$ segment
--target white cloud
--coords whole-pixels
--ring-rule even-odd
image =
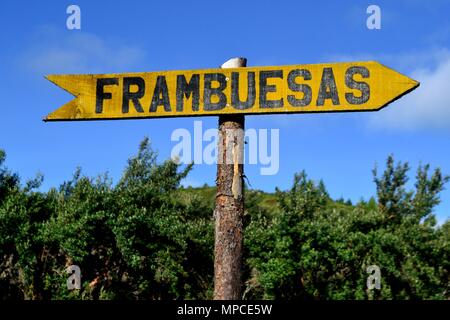
[[[422,51],[415,51],[404,53],[383,53],[371,54],[367,53],[351,54],[328,54],[323,57],[324,62],[331,62],[329,61],[338,62],[361,61],[366,61],[373,60],[378,61],[390,67],[395,67],[396,70],[409,73],[414,70],[426,68],[434,68],[443,61],[449,58],[450,54],[450,49],[444,48],[433,48],[433,49]]]
[[[380,111],[372,114],[367,118],[369,127],[380,129],[397,129],[404,130],[427,129],[450,129],[450,49],[446,48],[434,48],[429,50],[404,53],[388,54],[354,54],[328,55],[324,58],[328,61],[361,61],[376,60],[420,82],[420,86],[412,92],[399,99]]]
[[[446,129],[450,129],[450,53],[441,51],[440,53],[430,56],[435,60],[428,63],[435,66],[417,68],[408,75],[421,83],[419,88],[400,99],[381,111],[373,114],[369,119],[369,125],[378,128],[393,128],[410,130],[422,128]],[[412,56],[409,60],[413,60]]]
[[[24,65],[26,69],[42,74],[63,73],[94,73],[123,72],[130,71],[143,61],[145,55],[143,50],[136,46],[125,44],[118,41],[105,40],[96,35],[82,31],[71,31],[67,30],[61,31],[51,27],[43,27],[35,34],[31,44],[20,58],[20,64]]]

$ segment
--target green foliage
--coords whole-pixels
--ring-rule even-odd
[[[184,197],[180,192],[180,182],[191,169],[191,165],[180,171],[178,165],[170,160],[158,165],[156,155],[150,148],[149,140],[145,139],[141,144],[137,155],[129,160],[121,179],[115,187],[106,174],[93,179],[83,176],[78,168],[72,179],[57,189],[52,189],[46,193],[34,192],[42,180],[40,176],[21,187],[17,176],[2,168],[0,172],[0,183],[2,194],[0,205],[0,296],[4,298],[45,299],[115,299],[210,298],[212,290],[213,242],[213,231],[210,210],[195,197]],[[80,266],[82,274],[82,290],[69,292],[66,285],[68,276],[64,269],[73,264]]]
[[[86,177],[78,168],[70,180],[45,192],[38,191],[43,179],[42,174],[22,184],[17,174],[11,172],[5,167],[6,153],[0,149],[0,299],[211,299],[213,290],[213,267],[214,229],[212,217],[215,195],[215,187],[185,188],[179,184],[190,172],[192,165],[183,168],[171,161],[159,163],[147,137],[141,142],[137,155],[129,159],[121,178],[115,185],[106,174],[94,178]],[[269,194],[256,190],[245,190],[244,299],[450,299],[450,220],[438,227],[432,210],[441,202],[439,196],[449,178],[436,169],[430,174],[430,165],[419,166],[413,190],[407,190],[409,164],[396,163],[391,155],[381,176],[374,170],[376,196],[353,205],[351,201],[331,199],[322,181],[314,182],[303,172],[295,175],[292,189]],[[68,291],[66,267],[74,264],[82,269],[82,290]],[[381,290],[368,290],[366,284],[368,274],[366,270],[372,264],[381,268]]]
[[[317,184],[307,178],[304,172],[295,176],[293,187],[285,192],[276,191],[282,212],[270,218],[255,212],[246,231],[247,266],[250,277],[246,284],[246,295],[251,298],[284,299],[445,299],[449,298],[448,231],[448,222],[440,228],[436,228],[432,210],[439,202],[439,195],[448,179],[437,170],[428,178],[429,166],[419,167],[414,190],[406,191],[408,164],[394,164],[394,157],[389,157],[383,174],[379,177],[374,169],[374,178],[377,189],[378,204],[372,198],[368,203],[362,202],[353,207],[350,203],[344,205],[343,201],[333,202],[329,197],[322,183]],[[367,275],[366,268],[370,265],[378,265],[381,270],[381,290],[367,290],[366,283]]]

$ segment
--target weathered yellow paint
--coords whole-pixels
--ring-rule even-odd
[[[44,121],[141,118],[192,116],[203,116],[240,113],[247,114],[292,113],[372,111],[378,110],[419,86],[418,82],[376,62],[363,62],[338,63],[303,65],[256,67],[229,69],[213,69],[182,71],[174,71],[116,74],[72,75],[50,75],[46,78],[77,97],[48,115]],[[226,78],[226,86],[223,92],[226,98],[226,105],[220,110],[204,110],[205,74],[223,74]],[[199,110],[192,110],[192,93],[189,99],[183,96],[184,107],[182,111],[176,111],[177,92],[177,75],[184,75],[188,82],[194,74],[199,75]],[[124,77],[141,77],[145,83],[145,94],[138,100],[143,109],[139,113],[133,101],[129,101],[129,111],[125,114],[122,109],[123,99],[123,81]],[[253,106],[244,110],[236,109],[231,100],[231,76],[233,72],[239,73],[239,96],[241,101],[245,101],[247,97],[248,72],[255,72],[255,86],[256,94]],[[359,104],[349,104],[345,94],[352,94],[356,97],[361,96],[362,90],[349,87],[346,83],[346,72],[352,67],[365,67],[369,72],[369,76],[365,78],[360,74],[353,75],[353,80],[357,82],[365,82],[370,89],[370,96],[366,102]],[[309,86],[312,92],[310,105],[302,106],[294,106],[289,103],[288,95],[297,99],[304,99],[304,92],[295,92],[288,85],[288,74],[295,69],[303,69],[309,71],[312,79],[306,80],[302,77],[295,78],[295,83]],[[283,78],[271,78],[267,79],[267,85],[274,85],[274,92],[267,93],[267,100],[277,100],[282,99],[282,106],[275,108],[264,107],[260,102],[260,86],[259,82],[261,71],[282,70]],[[324,68],[332,68],[339,102],[336,106],[330,98],[324,100],[324,104],[318,107],[317,102]],[[155,111],[150,111],[150,107],[158,75],[166,78],[170,107],[166,111],[163,105],[158,105]],[[104,85],[103,90],[105,94],[111,93],[111,98],[102,100],[102,111],[96,110],[97,79],[117,78],[117,85]],[[130,85],[130,93],[136,92],[138,88],[136,85]],[[218,96],[212,95],[212,102],[218,102]],[[216,87],[220,84],[213,80],[212,87]]]

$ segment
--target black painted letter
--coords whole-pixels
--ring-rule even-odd
[[[177,75],[176,104],[176,110],[182,112],[183,110],[184,102],[183,100],[185,96],[188,100],[192,95],[192,111],[199,111],[199,98],[200,94],[199,89],[199,81],[200,77],[199,74],[193,74],[189,83],[187,81],[184,75]]]
[[[345,82],[347,87],[351,89],[356,89],[361,92],[361,96],[356,96],[352,93],[346,93],[345,96],[346,99],[349,104],[362,104],[368,101],[370,97],[370,89],[369,85],[365,82],[359,82],[354,80],[353,77],[356,74],[360,74],[364,78],[369,78],[370,74],[368,68],[359,66],[355,66],[347,69],[345,77]]]
[[[226,96],[223,92],[227,84],[225,75],[221,73],[212,73],[204,75],[204,95],[203,99],[204,103],[204,110],[209,111],[221,110],[226,106],[227,100]],[[214,94],[219,97],[219,101],[216,103],[211,103],[211,98]],[[220,83],[218,88],[212,88],[212,81],[216,81]]]
[[[129,103],[131,99],[137,112],[144,112],[141,105],[139,100],[144,96],[145,92],[145,82],[143,78],[139,77],[123,77],[123,90],[122,109],[122,113],[129,113]],[[135,92],[130,92],[130,85],[136,85],[139,89]]]
[[[164,109],[166,112],[170,112],[171,110],[168,91],[167,84],[165,76],[158,76],[157,79],[152,99],[150,108],[150,112],[156,112],[158,106],[163,105]]]
[[[305,69],[296,69],[291,71],[288,75],[288,85],[289,89],[295,92],[303,92],[303,99],[298,99],[293,95],[287,95],[287,99],[290,105],[297,107],[298,106],[306,106],[310,104],[312,99],[312,91],[310,86],[305,84],[299,84],[294,80],[298,77],[302,77],[305,80],[311,80],[311,74],[309,70]]]
[[[117,79],[119,78],[99,78],[98,80],[97,78],[96,89],[96,108],[95,112],[98,113],[102,113],[103,109],[103,100],[110,99],[112,98],[112,94],[107,92],[104,92],[104,86],[109,85],[118,85],[119,80]]]
[[[239,72],[232,72],[231,77],[231,103],[234,108],[240,110],[244,110],[250,108],[254,105],[256,96],[255,79],[255,72],[248,72],[248,76],[247,83],[248,81],[247,97],[246,101],[240,101],[239,94]]]
[[[267,100],[267,93],[272,92],[276,92],[276,85],[267,85],[267,78],[283,78],[283,70],[272,70],[270,71],[260,71],[259,78],[259,91],[260,89],[259,96],[260,108],[278,108],[283,106],[283,99],[275,100]]]
[[[331,99],[334,106],[335,105],[339,105],[339,98],[337,89],[333,72],[332,67],[328,67],[323,69],[322,77],[319,91],[317,101],[317,106],[323,106],[325,99]]]

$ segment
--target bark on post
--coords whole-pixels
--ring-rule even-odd
[[[242,281],[242,259],[244,202],[243,187],[244,120],[244,115],[219,115],[219,136],[218,159],[216,185],[217,190],[214,215],[215,221],[214,277],[214,300],[232,300],[241,299]],[[246,67],[246,58],[233,58],[223,64],[222,68]]]

